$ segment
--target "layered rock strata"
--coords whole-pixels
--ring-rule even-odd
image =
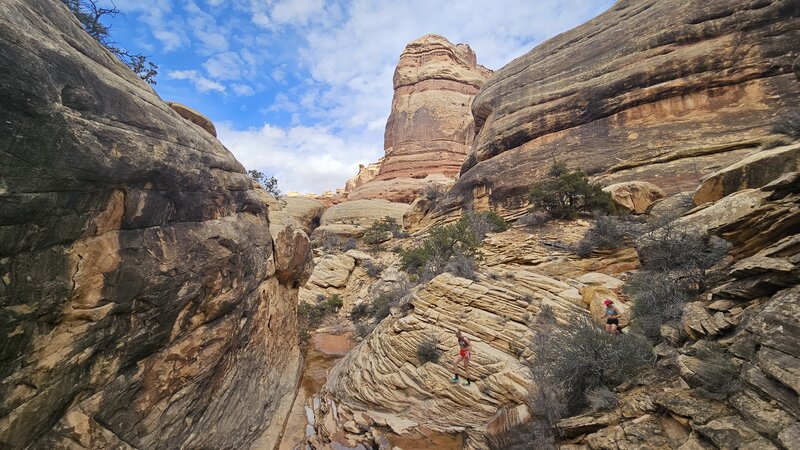
[[[312,234],[315,239],[324,237],[328,235],[336,236],[355,237],[361,236],[375,221],[379,221],[388,216],[394,219],[399,223],[403,223],[403,216],[408,209],[408,204],[390,202],[385,200],[356,200],[340,203],[332,206],[325,211],[320,220],[320,225]]]
[[[179,117],[151,88],[87,34],[61,2],[41,0],[10,0],[0,3],[0,336],[0,448],[243,448],[264,432],[279,433],[295,391],[301,362],[295,336],[297,288],[309,277],[312,262],[308,239],[291,217],[268,205],[272,198],[254,189],[242,166],[211,134]]]
[[[385,157],[379,162],[377,171],[367,182],[348,183],[348,199],[385,199],[395,202],[411,203],[419,191],[429,184],[444,184],[455,177],[472,143],[474,127],[470,109],[473,98],[490,74],[489,70],[477,64],[475,53],[465,44],[453,44],[441,36],[427,35],[408,44],[401,55],[393,78],[394,94],[390,116],[387,121],[384,138]]]
[[[449,214],[478,201],[497,206],[523,198],[531,182],[543,176],[554,157],[591,173],[606,172],[600,179],[606,184],[644,179],[671,193],[693,189],[703,175],[738,161],[740,149],[755,148],[781,114],[798,103],[800,95],[792,69],[796,56],[796,43],[800,38],[800,6],[795,2],[749,0],[699,1],[618,1],[611,9],[585,24],[549,40],[494,73],[474,99],[473,110],[477,132],[472,151],[462,167],[461,176],[434,215]]]

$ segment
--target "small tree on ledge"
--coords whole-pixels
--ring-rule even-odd
[[[555,162],[550,168],[548,173],[549,179],[535,183],[531,188],[528,199],[535,209],[548,211],[553,217],[568,219],[575,218],[579,213],[599,211],[607,213],[616,212],[611,195],[603,190],[599,184],[589,182],[588,178],[580,169],[570,172],[565,162]]]
[[[247,172],[250,177],[261,185],[263,189],[275,197],[281,196],[282,194],[278,187],[278,181],[275,176],[271,176],[267,177],[263,172],[253,169],[252,169]]]

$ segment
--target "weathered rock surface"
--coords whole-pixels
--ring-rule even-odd
[[[757,152],[736,163],[706,177],[694,193],[693,202],[696,205],[719,200],[728,195],[740,190],[751,188],[759,188],[773,181],[788,172],[795,172],[800,171],[800,143]]]
[[[492,420],[500,407],[511,405],[526,405],[527,385],[531,380],[520,359],[532,354],[525,344],[532,338],[528,322],[534,320],[542,305],[550,305],[562,320],[573,314],[586,314],[585,310],[559,295],[571,287],[563,282],[519,268],[509,266],[493,268],[491,276],[481,275],[477,282],[443,273],[414,293],[411,300],[412,312],[404,316],[398,312],[397,316],[383,321],[372,334],[333,368],[325,390],[351,409],[401,418],[406,428],[420,426],[438,431],[453,432],[455,424],[480,429]],[[457,344],[452,332],[461,328],[473,342],[473,383],[471,387],[455,386],[449,383],[452,368],[449,361],[456,352]],[[422,363],[417,356],[417,344],[429,339],[437,341],[444,352],[438,363]]]
[[[474,126],[470,109],[473,98],[491,72],[477,63],[475,54],[467,44],[453,44],[441,36],[427,35],[408,44],[401,55],[394,76],[394,94],[390,116],[387,121],[384,140],[385,155],[379,163],[379,168],[374,176],[374,165],[366,166],[353,182],[348,184],[348,199],[384,199],[396,202],[410,203],[425,186],[451,180],[458,174],[460,167],[470,148],[474,135]],[[371,178],[365,182],[359,182],[366,177]],[[430,175],[441,175],[431,179]]]
[[[320,225],[322,216],[326,209],[324,204],[316,200],[304,197],[294,196],[286,196],[281,199],[285,202],[284,210],[300,223],[304,231],[309,235]]]
[[[262,432],[282,428],[297,383],[300,358],[296,340],[296,289],[310,274],[310,255],[307,236],[281,212],[268,207],[266,194],[255,191],[243,168],[213,136],[181,118],[142,81],[86,33],[61,2],[40,0],[7,0],[0,5],[0,318],[0,448],[245,448]]]
[[[361,236],[369,226],[387,216],[394,218],[400,225],[403,221],[403,216],[410,206],[403,203],[395,203],[384,200],[355,200],[337,204],[327,209],[321,217],[321,225],[313,233],[314,239],[328,235],[349,236]]]
[[[616,205],[630,212],[638,214],[642,214],[656,201],[664,197],[665,193],[661,188],[651,183],[643,181],[631,181],[629,182],[617,183],[605,187],[603,190],[610,193]]]
[[[216,138],[216,128],[211,120],[201,113],[183,104],[175,102],[166,102],[170,107],[182,117],[192,123],[197,125]]]
[[[800,16],[796,2],[722,0],[713,2],[648,0],[616,2],[608,11],[581,26],[550,39],[494,73],[474,99],[473,110],[477,132],[473,149],[462,168],[460,178],[434,214],[451,214],[471,203],[484,201],[496,206],[524,197],[531,182],[544,175],[554,156],[587,171],[607,171],[599,180],[608,183],[647,179],[669,193],[695,189],[699,177],[732,163],[759,145],[760,137],[767,134],[778,112],[797,104],[800,95],[792,69],[800,33]]]

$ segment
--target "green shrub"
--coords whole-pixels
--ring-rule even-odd
[[[297,308],[298,324],[298,331],[301,342],[305,342],[309,336],[309,332],[319,327],[327,316],[334,314],[343,306],[342,298],[337,294],[335,294],[330,297],[318,296],[316,304],[303,302],[299,303]]]
[[[375,326],[363,321],[362,321],[355,324],[355,334],[359,337],[364,338],[370,334],[374,330]]]
[[[401,226],[400,226],[395,218],[388,216],[386,216],[379,221],[376,220],[365,232],[363,239],[366,244],[376,247],[381,243],[387,241],[390,233],[392,237],[399,237],[403,235]]]
[[[534,208],[549,212],[553,217],[570,219],[576,217],[579,213],[599,211],[607,213],[615,213],[615,207],[610,194],[603,191],[599,184],[590,183],[587,177],[581,170],[569,171],[565,163],[557,161],[549,170],[549,179],[535,183],[531,188],[529,194],[529,200]]]
[[[461,219],[467,221],[475,236],[475,239],[479,242],[483,240],[488,233],[493,232],[500,232],[508,230],[511,226],[505,220],[494,212],[490,211],[474,212],[469,211]]]
[[[633,321],[633,327],[655,342],[659,340],[662,325],[679,321],[682,317],[684,304],[695,294],[683,284],[677,283],[664,273],[648,271],[641,271],[632,275],[623,287],[624,292],[631,298],[631,314]]]
[[[420,365],[430,362],[437,363],[441,356],[441,352],[438,348],[438,340],[432,337],[428,337],[419,343],[417,347],[417,355]]]

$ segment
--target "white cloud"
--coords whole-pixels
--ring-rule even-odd
[[[204,93],[211,91],[216,91],[225,94],[226,90],[222,84],[199,75],[197,71],[193,70],[176,70],[168,72],[167,76],[171,79],[182,80],[187,80],[193,83],[195,87],[199,92]]]
[[[378,156],[376,149],[366,143],[351,139],[344,139],[325,127],[294,126],[287,128],[278,127],[267,124],[260,128],[237,130],[228,121],[217,124],[218,137],[246,168],[260,170],[267,174],[273,174],[278,178],[280,187],[283,191],[320,192],[342,186],[345,180],[357,172],[359,162],[371,161]]]
[[[251,96],[255,94],[255,90],[251,86],[244,84],[235,83],[231,85],[231,87],[234,93],[240,96]]]

